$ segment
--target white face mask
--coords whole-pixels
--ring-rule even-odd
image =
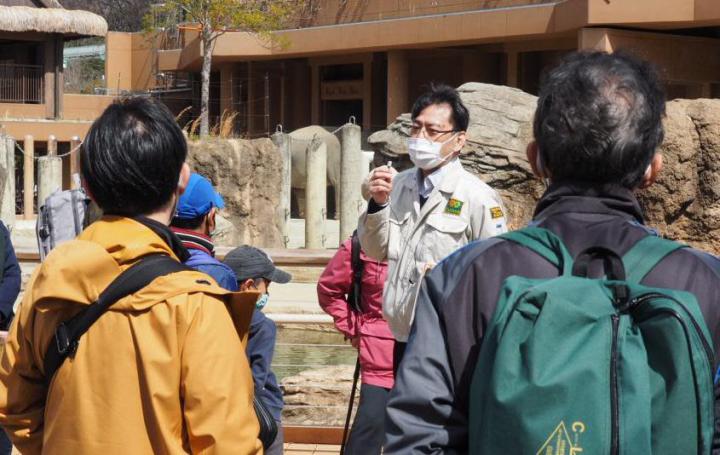
[[[449,139],[443,142],[434,142],[425,138],[416,138],[410,137],[407,142],[410,159],[418,168],[425,170],[431,170],[443,164],[452,154],[445,157],[441,157],[441,152],[444,145],[450,142],[455,137],[454,133]]]

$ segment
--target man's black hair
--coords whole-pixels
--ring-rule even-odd
[[[444,84],[431,84],[429,90],[422,94],[414,103],[411,114],[411,119],[414,121],[417,116],[426,108],[431,105],[448,104],[451,108],[452,113],[451,118],[451,122],[453,126],[453,131],[466,131],[469,124],[469,113],[462,101],[457,91],[453,88]]]
[[[632,189],[639,185],[646,170],[664,137],[662,119],[665,113],[665,98],[656,71],[649,63],[625,53],[577,52],[565,57],[560,64],[542,78],[534,124],[534,132],[543,164],[550,172],[553,181],[575,181],[599,184],[612,183]]]
[[[182,229],[194,230],[199,228],[210,213],[209,211],[208,213],[194,218],[189,219],[174,217],[171,222],[171,226]]]
[[[159,102],[146,98],[133,98],[116,102],[109,106],[93,124],[82,146],[80,158],[82,176],[93,198],[105,213],[128,216],[148,214],[161,208],[169,202],[177,188],[180,173],[187,154],[187,144],[180,128],[167,108]]]

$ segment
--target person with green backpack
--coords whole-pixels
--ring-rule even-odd
[[[720,261],[711,255],[662,238],[643,224],[643,214],[634,192],[651,186],[663,166],[658,150],[663,140],[664,95],[656,72],[648,63],[624,53],[581,52],[568,55],[542,79],[534,122],[534,140],[526,152],[534,173],[550,183],[527,228],[466,246],[439,263],[422,283],[414,322],[387,409],[385,454],[646,454],[662,455],[719,453],[717,390],[713,382],[718,366],[715,354],[720,345]]]

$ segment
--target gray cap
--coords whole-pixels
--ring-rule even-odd
[[[264,278],[270,281],[282,284],[287,283],[291,280],[292,276],[288,273],[277,268],[269,256],[261,250],[252,246],[244,245],[231,250],[222,261],[231,268],[235,273],[239,283],[248,279]]]

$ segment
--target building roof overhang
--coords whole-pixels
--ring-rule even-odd
[[[341,24],[280,31],[276,33],[280,43],[290,43],[285,46],[276,45],[244,32],[227,32],[218,39],[213,54],[213,61],[218,62],[258,60],[367,52],[395,49],[442,47],[508,41],[569,36],[586,27],[622,27],[652,30],[665,30],[720,25],[720,0],[635,0],[631,1],[603,0],[561,0],[556,2],[530,5]],[[161,70],[195,70],[199,68],[203,53],[198,31],[190,29],[186,32],[185,48],[159,52]]]
[[[106,36],[108,29],[107,21],[100,16],[86,11],[76,10],[68,10],[60,8],[36,8],[21,6],[0,6],[0,31],[13,32],[26,32],[53,33],[76,36]]]

